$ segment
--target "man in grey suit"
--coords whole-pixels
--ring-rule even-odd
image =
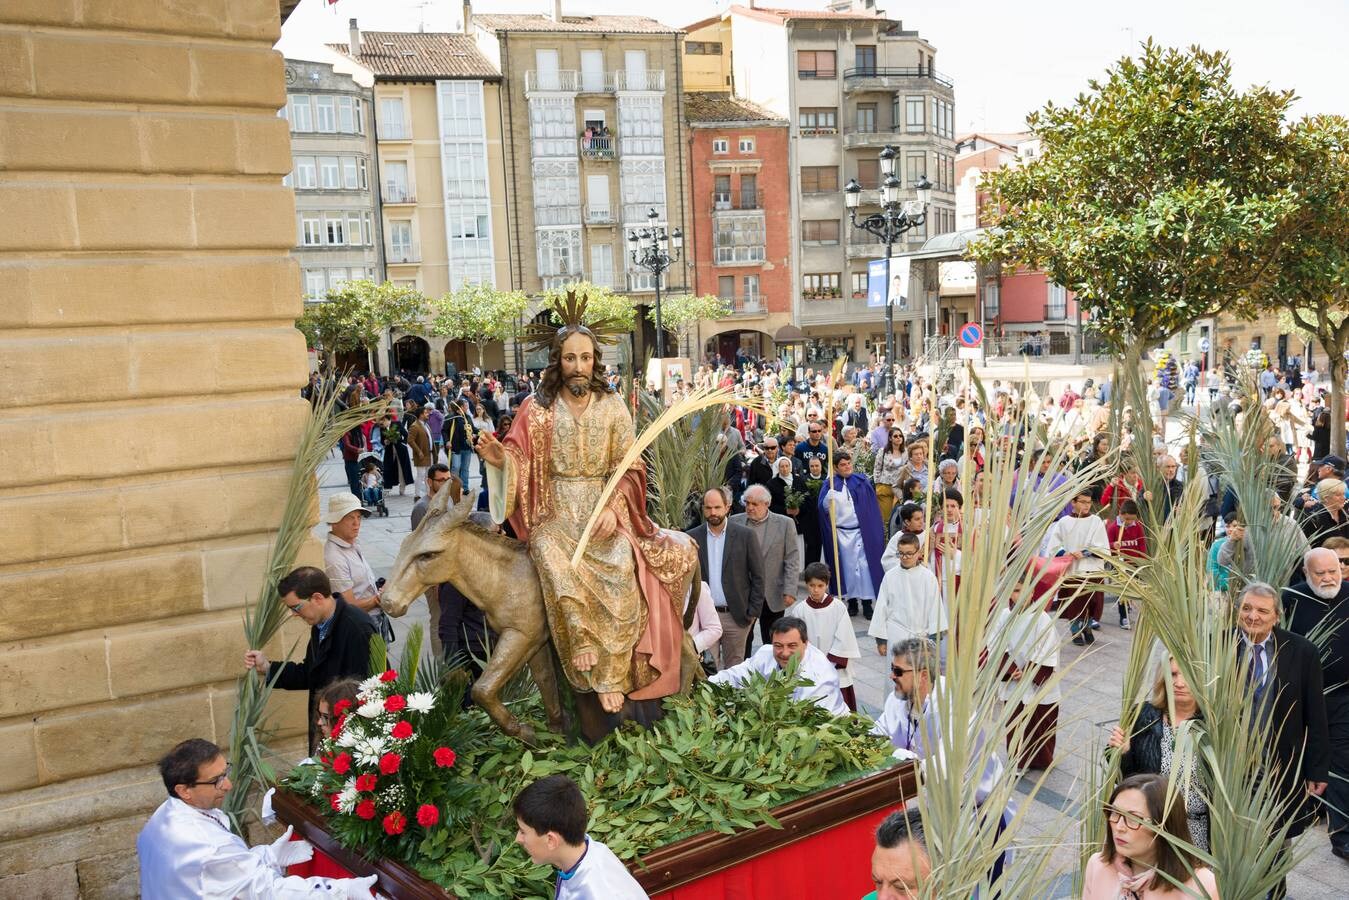
[[[755,484],[747,488],[743,496],[746,512],[732,515],[728,521],[746,526],[757,535],[759,549],[762,555],[764,580],[764,605],[758,621],[762,644],[771,644],[770,634],[773,623],[784,616],[784,610],[795,602],[801,567],[794,522],[789,517],[770,511],[771,493],[764,485]],[[750,656],[752,649],[752,631],[746,635],[745,656]]]
[[[744,661],[747,640],[764,604],[764,580],[763,555],[757,543],[756,533],[744,525],[728,521],[730,502],[729,490],[714,488],[704,494],[703,505],[704,523],[687,532],[697,543],[704,580],[708,583],[723,629],[718,648],[720,670],[729,668]]]

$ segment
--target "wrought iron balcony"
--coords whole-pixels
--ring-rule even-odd
[[[411,186],[397,182],[385,182],[382,200],[386,204],[408,204],[416,202],[415,190]]]
[[[613,161],[617,155],[617,138],[613,135],[593,135],[587,138],[583,133],[579,140],[580,156],[586,160]]]
[[[935,71],[930,67],[887,67],[865,66],[846,69],[844,73],[844,91],[889,90],[905,87],[913,87],[915,81],[928,81],[936,85],[953,91],[953,81],[947,76]]]
[[[763,210],[764,191],[754,190],[742,190],[738,191],[713,191],[713,211]]]

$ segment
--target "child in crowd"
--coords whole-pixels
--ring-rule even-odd
[[[559,870],[554,900],[647,900],[648,896],[624,865],[607,846],[587,835],[588,815],[584,797],[575,782],[563,775],[552,775],[537,780],[517,794],[513,806],[517,824],[516,840],[535,864],[550,865]]]
[[[1119,518],[1109,520],[1106,524],[1106,531],[1112,553],[1119,556],[1137,560],[1147,559],[1146,535],[1139,519],[1140,513],[1136,500],[1126,499],[1119,503]],[[1117,600],[1118,613],[1121,628],[1128,631],[1131,627],[1128,616],[1128,610],[1124,601]]]
[[[808,594],[804,601],[794,604],[788,613],[801,619],[806,623],[811,642],[824,653],[837,670],[842,697],[850,710],[857,711],[851,661],[862,656],[845,602],[827,593],[832,573],[829,567],[817,561],[806,566],[803,575]]]
[[[1093,500],[1090,488],[1086,486],[1071,501],[1071,514],[1053,522],[1044,542],[1044,556],[1069,556],[1072,560],[1059,593],[1061,617],[1071,620],[1072,643],[1081,646],[1095,642],[1093,630],[1100,627],[1099,618],[1102,613],[1104,598],[1097,579],[1104,568],[1104,559],[1111,551],[1103,520],[1092,513]]]
[[[384,500],[382,481],[379,460],[371,455],[363,459],[363,472],[361,478],[361,490],[362,502],[364,506],[377,510],[381,516],[388,517],[388,510]]]
[[[1029,769],[1047,769],[1053,761],[1061,696],[1057,684],[1038,698],[1034,689],[1018,690],[1018,683],[1028,681],[1037,689],[1045,684],[1059,665],[1060,640],[1051,617],[1038,600],[1021,603],[1021,584],[1012,590],[1007,608],[997,612],[989,630],[989,642],[1001,639],[1004,650],[999,670],[1003,686],[1000,694],[1005,702],[1017,701],[1017,709],[1009,719],[1013,722],[1022,716],[1025,701],[1039,700],[1020,735],[1010,732],[1006,734],[1009,756],[1022,767]]]
[[[1224,594],[1228,591],[1232,570],[1218,563],[1218,557],[1224,544],[1234,536],[1240,542],[1244,537],[1245,522],[1243,522],[1239,511],[1234,509],[1227,512],[1223,517],[1225,528],[1224,534],[1216,539],[1211,546],[1207,558],[1207,569],[1212,579],[1215,592]]]

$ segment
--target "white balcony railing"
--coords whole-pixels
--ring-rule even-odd
[[[409,140],[412,136],[410,121],[398,119],[396,120],[382,120],[377,122],[377,135],[380,140]]]
[[[576,93],[578,84],[578,72],[574,70],[562,70],[546,72],[540,72],[536,70],[527,70],[526,75],[526,92],[545,91],[567,92]]]
[[[649,272],[628,272],[627,277],[627,290],[631,292],[654,292],[656,288],[656,276]],[[667,279],[662,279],[661,284],[663,290],[667,285]]]
[[[614,217],[612,208],[606,205],[602,206],[591,205],[586,208],[585,215],[585,223],[591,225],[608,225],[614,223]]]
[[[389,245],[386,249],[386,262],[390,264],[420,263],[421,258],[419,245],[414,241],[409,243],[397,243]]]
[[[663,70],[650,70],[629,72],[625,70],[614,71],[614,82],[616,91],[663,91],[665,87],[665,74]]]
[[[568,285],[580,281],[582,277],[580,273],[566,275],[555,275],[541,274],[542,290],[554,290],[563,288]]]
[[[383,197],[384,203],[398,204],[415,202],[415,191],[408,185],[397,182],[385,182]]]

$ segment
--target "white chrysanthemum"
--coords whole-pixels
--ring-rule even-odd
[[[373,675],[361,682],[358,687],[359,692],[365,694],[369,694],[377,692],[380,690],[382,683],[379,675]]]
[[[415,692],[406,695],[407,709],[410,711],[420,713],[426,713],[431,711],[434,705],[434,694],[427,692]]]
[[[361,740],[361,736],[354,727],[348,724],[343,729],[340,735],[336,738],[335,742],[338,747],[349,749],[353,748]]]
[[[385,712],[383,700],[375,699],[362,704],[357,711],[358,715],[365,718],[371,719]]]
[[[371,735],[358,742],[353,748],[353,753],[359,765],[366,766],[376,766],[386,747],[386,742],[384,737],[377,735]]]
[[[350,813],[354,810],[358,797],[358,793],[355,788],[354,781],[350,781],[338,794],[338,806],[341,812],[346,813]]]

